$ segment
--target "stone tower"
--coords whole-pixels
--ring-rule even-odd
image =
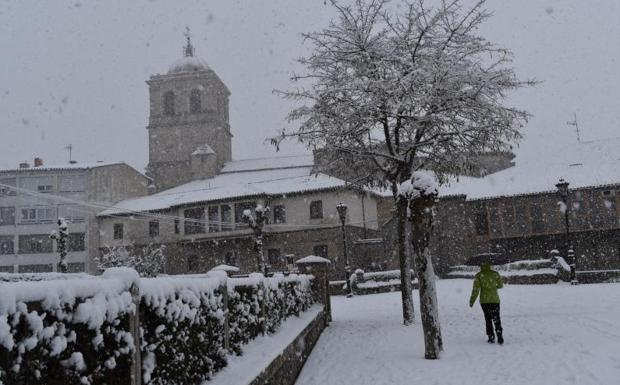
[[[213,70],[202,60],[194,55],[194,49],[188,35],[182,58],[173,63],[165,75],[154,75],[147,81],[150,97],[150,110],[149,123],[147,127],[149,135],[149,161],[146,174],[153,179],[155,191],[161,191],[197,179],[209,178],[217,174],[225,162],[231,161],[231,141],[232,137],[229,124],[229,90]]]

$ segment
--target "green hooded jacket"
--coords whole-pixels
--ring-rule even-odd
[[[488,262],[481,265],[481,271],[476,274],[474,279],[472,291],[470,299],[470,305],[472,307],[480,293],[480,304],[489,303],[500,303],[500,301],[497,289],[502,288],[503,284],[502,278],[498,272],[491,270],[491,266]]]

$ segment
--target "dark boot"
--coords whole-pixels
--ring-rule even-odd
[[[495,342],[495,337],[493,335],[489,335],[488,338],[488,343],[492,344],[493,343]]]
[[[504,341],[503,336],[501,332],[498,332],[497,335],[497,341],[499,345],[500,343],[500,345],[504,343]]]

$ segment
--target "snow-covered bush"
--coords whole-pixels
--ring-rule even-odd
[[[0,383],[15,384],[31,384],[42,383],[55,385],[120,383],[124,382],[131,364],[134,341],[128,330],[129,315],[136,310],[129,290],[131,281],[115,278],[4,283],[0,284]]]
[[[141,276],[148,277],[153,277],[165,272],[166,257],[164,252],[165,250],[165,245],[150,245],[142,247],[132,246],[120,246],[106,247],[95,260],[97,266],[100,271],[115,267],[129,267],[136,270]]]
[[[228,280],[228,298],[230,341],[230,348],[235,354],[242,355],[242,345],[248,342],[263,332],[268,333],[274,333],[285,318],[294,315],[298,315],[309,308],[315,301],[311,284],[311,278],[306,275],[292,274],[286,277],[281,274],[277,274],[269,278],[265,278],[260,274],[254,274],[247,278],[233,278]]]
[[[186,278],[166,277],[160,278],[142,279],[140,287],[142,297],[141,306],[141,347],[143,366],[143,382],[149,384],[198,384],[211,378],[213,374],[226,365],[225,335],[224,330],[225,317],[223,283],[219,278]]]
[[[200,384],[226,365],[227,353],[242,354],[242,346],[260,334],[276,332],[284,319],[308,309],[314,301],[311,276],[278,274],[268,279],[257,273],[246,278],[227,278],[225,272],[217,271],[203,275],[141,278],[135,270],[121,267],[106,270],[101,277],[62,279],[35,281],[0,283],[0,384],[30,384],[43,383],[53,385],[127,383],[135,352],[141,355],[144,384]],[[139,333],[133,334],[131,326],[138,308]],[[139,339],[139,352],[136,351],[134,336]]]

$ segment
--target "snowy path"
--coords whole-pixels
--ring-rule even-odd
[[[618,384],[620,380],[620,284],[579,285],[506,286],[502,291],[502,318],[506,342],[504,346],[486,344],[482,312],[478,304],[470,309],[468,303],[471,280],[442,280],[437,283],[445,351],[439,361],[428,361],[423,359],[423,346],[419,315],[413,328],[401,326],[400,293],[391,293],[356,297],[351,299],[332,297],[333,322],[324,332],[307,362],[296,385],[373,385],[394,384],[481,385],[496,384],[507,385]]]

